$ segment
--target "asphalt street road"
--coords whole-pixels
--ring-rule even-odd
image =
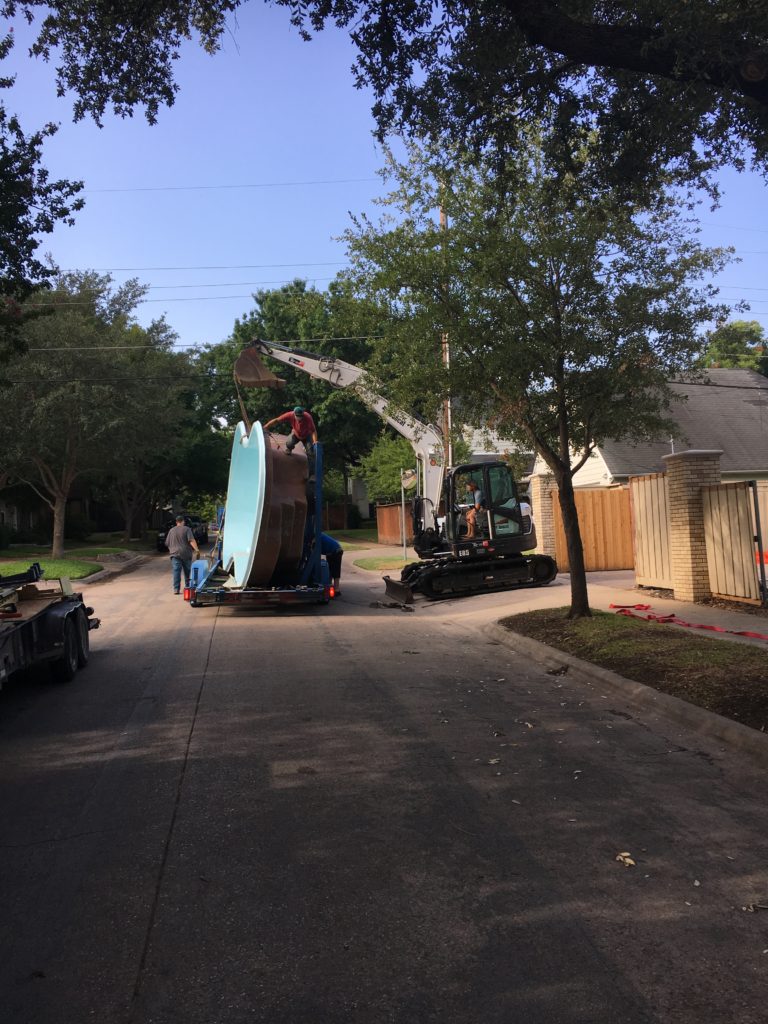
[[[492,596],[419,606],[413,614],[370,604],[384,597],[379,579],[345,566],[344,597],[327,608],[264,614],[190,607],[172,593],[167,559],[158,558],[130,574],[90,588],[86,595],[104,624],[93,637],[91,664],[70,684],[52,685],[42,676],[15,682],[0,693],[0,1020],[5,1024],[523,1024],[765,1024],[768,1012],[768,839],[764,777],[753,764],[607,694],[546,671],[483,634],[482,625],[514,610],[522,596]]]

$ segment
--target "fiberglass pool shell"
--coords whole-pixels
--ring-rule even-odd
[[[254,423],[249,433],[242,421],[236,427],[233,443],[225,512],[222,560],[225,569],[232,572],[233,585],[240,587],[268,587],[276,577],[289,577],[301,561],[307,510],[308,461],[302,448],[288,454],[285,448],[286,436],[265,434],[260,422]]]

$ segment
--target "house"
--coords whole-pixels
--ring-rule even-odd
[[[580,488],[608,487],[627,484],[630,477],[665,471],[663,456],[689,449],[722,451],[721,474],[723,482],[751,479],[768,480],[768,378],[752,370],[715,368],[707,370],[708,383],[673,383],[670,388],[684,399],[671,405],[670,414],[679,426],[681,436],[675,439],[664,438],[651,442],[607,441],[600,445],[574,477],[574,486]],[[545,474],[549,470],[541,458],[537,457],[533,474]]]

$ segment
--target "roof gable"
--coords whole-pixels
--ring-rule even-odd
[[[633,444],[628,441],[607,441],[599,446],[612,477],[623,477],[661,471],[666,467],[661,456],[690,448],[708,450],[722,450],[721,469],[723,473],[768,471],[768,379],[752,370],[715,368],[707,371],[708,383],[671,383],[670,388],[679,395],[685,396],[685,401],[673,402],[670,413],[679,426],[683,436],[673,442],[667,438],[648,443]]]

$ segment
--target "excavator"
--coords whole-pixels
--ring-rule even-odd
[[[413,548],[421,560],[404,566],[399,580],[385,576],[387,594],[399,603],[413,603],[416,593],[433,600],[524,587],[547,585],[557,577],[556,560],[546,555],[532,553],[537,541],[527,497],[519,495],[513,474],[505,461],[472,462],[446,468],[442,433],[438,427],[396,408],[378,393],[377,384],[365,370],[335,357],[310,353],[292,346],[255,339],[241,353],[234,366],[236,383],[254,387],[267,378],[276,379],[261,360],[265,356],[326,382],[334,388],[349,390],[411,444],[417,461],[416,492],[413,501]],[[466,520],[470,505],[465,494],[468,484],[482,495],[482,506],[472,527]]]

